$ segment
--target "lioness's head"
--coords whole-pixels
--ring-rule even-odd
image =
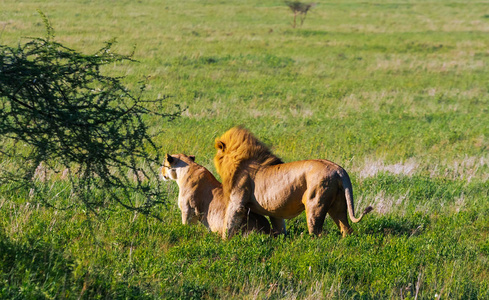
[[[184,154],[178,154],[172,155],[166,154],[165,159],[161,168],[161,178],[166,181],[171,180],[178,180],[178,169],[186,168],[189,164],[195,162],[195,156],[192,155],[188,156]]]

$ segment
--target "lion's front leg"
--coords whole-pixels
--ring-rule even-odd
[[[230,203],[228,207],[226,212],[225,223],[225,229],[223,235],[223,239],[228,239],[232,237],[239,229],[245,220],[246,216],[246,208],[240,204]]]
[[[225,227],[223,233],[223,238],[228,239],[232,237],[241,226],[245,222],[247,209],[245,207],[243,199],[244,195],[235,195],[230,196],[230,201],[227,208],[225,218]]]
[[[181,198],[179,196],[178,205],[181,212],[182,224],[186,225],[190,223],[190,221],[192,218],[191,214],[192,210],[187,200],[183,198]]]

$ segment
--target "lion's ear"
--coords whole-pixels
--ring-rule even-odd
[[[220,150],[223,151],[225,151],[226,146],[225,145],[222,141],[216,141],[216,143],[215,147]]]
[[[193,161],[195,161],[195,156],[193,155],[189,155],[189,158]]]
[[[169,164],[173,163],[174,158],[170,155],[168,154],[167,153],[165,158],[167,162],[168,160],[168,163],[171,163]]]

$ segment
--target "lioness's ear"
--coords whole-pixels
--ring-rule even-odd
[[[226,146],[225,145],[222,141],[216,141],[215,147],[217,148],[215,149],[218,149],[222,151],[225,151]]]
[[[165,158],[166,160],[167,161],[171,164],[173,161],[174,160],[172,156],[168,154],[167,153]]]
[[[195,161],[195,156],[193,155],[189,155],[189,158],[193,161]]]

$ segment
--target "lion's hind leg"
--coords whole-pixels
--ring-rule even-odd
[[[339,193],[328,211],[328,213],[335,223],[341,232],[343,237],[344,237],[352,233],[352,229],[349,224],[348,218],[347,207],[345,196],[341,193]]]
[[[309,234],[314,235],[320,235],[322,231],[326,215],[330,207],[330,203],[327,201],[322,201],[327,195],[321,193],[315,189],[315,190],[305,194],[306,199],[303,199],[303,203],[305,207],[306,213],[307,222]]]

